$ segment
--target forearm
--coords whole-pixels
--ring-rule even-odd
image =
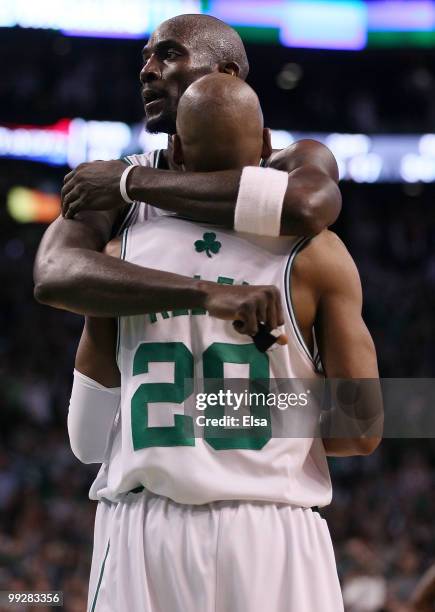
[[[199,281],[179,275],[138,266],[103,254],[82,249],[69,248],[63,250],[57,259],[50,262],[46,267],[46,279],[36,286],[35,293],[37,300],[43,303],[80,314],[97,317],[110,317],[142,314],[180,308],[190,308],[203,307],[205,299],[204,284]]]
[[[159,208],[176,213],[200,222],[207,222],[230,228],[234,226],[235,211],[241,176],[241,170],[233,170],[204,173],[180,172],[137,167],[130,174],[128,185],[128,193],[132,199],[147,202]],[[315,167],[307,166],[296,169],[288,175],[288,187],[282,204],[281,235],[297,235],[313,236],[335,221],[341,209],[341,197],[339,189],[335,181]]]
[[[367,455],[372,453],[380,443],[383,430],[383,406],[381,389],[379,380],[374,377],[370,379],[345,379],[328,381],[331,395],[331,406],[322,415],[321,427],[326,454],[330,456],[340,456]]]
[[[182,172],[144,168],[138,166],[130,174],[128,184],[128,193],[132,199],[147,202],[161,209],[177,213],[200,222],[208,222],[227,227],[232,228],[234,223],[234,214],[241,174],[241,170],[232,170],[206,173]]]
[[[35,285],[34,294],[37,301],[55,307],[71,311],[79,314],[98,317],[111,317],[140,314],[178,308],[188,308],[203,307],[205,293],[203,289],[206,284],[180,275],[144,268],[97,252],[104,247],[110,233],[112,218],[108,217],[106,225],[100,223],[98,231],[89,224],[90,218],[79,220],[67,220],[60,218],[53,223],[47,231],[41,243],[35,263],[34,274]],[[97,216],[101,222],[101,212]]]

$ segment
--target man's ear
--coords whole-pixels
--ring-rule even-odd
[[[271,133],[269,128],[264,128],[263,131],[263,144],[261,158],[267,160],[271,156],[273,151],[271,141]]]
[[[182,166],[184,162],[184,159],[182,147],[181,140],[178,134],[174,134],[176,135],[173,135],[173,159],[176,165]]]
[[[222,73],[230,74],[230,75],[238,77],[240,73],[240,67],[238,63],[234,61],[229,62],[224,60],[218,63],[218,71]]]

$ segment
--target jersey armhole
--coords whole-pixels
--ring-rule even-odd
[[[116,362],[120,371],[121,371],[119,360],[119,352],[121,336],[121,318],[119,315],[117,318],[117,328],[116,351]],[[122,233],[122,239],[121,246],[120,259],[125,261],[126,257],[127,247],[127,241],[129,230],[128,226]]]
[[[291,323],[298,345],[310,362],[316,372],[321,373],[323,369],[317,348],[317,344],[315,340],[315,335],[313,329],[314,347],[314,356],[311,352],[306,344],[301,331],[298,325],[291,296],[291,272],[297,254],[307,245],[311,238],[304,237],[296,242],[289,256],[286,266],[284,276],[284,281],[286,305]]]

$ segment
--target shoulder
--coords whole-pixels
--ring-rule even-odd
[[[331,291],[338,291],[346,293],[354,293],[359,296],[361,292],[361,285],[358,271],[354,261],[344,243],[335,233],[325,229],[320,234],[308,241],[296,258],[294,265],[294,275],[311,284],[320,296]]]
[[[318,167],[321,171],[331,176],[336,181],[338,181],[338,167],[334,156],[330,150],[324,145],[318,141],[311,139],[304,139],[294,143],[283,149],[274,151],[266,163],[266,167],[271,167],[280,170],[290,172],[304,165],[310,165]]]

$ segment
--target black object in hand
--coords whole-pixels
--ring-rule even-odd
[[[278,340],[277,336],[273,335],[262,322],[258,327],[258,332],[253,336],[252,336],[254,344],[259,351],[265,352]]]

